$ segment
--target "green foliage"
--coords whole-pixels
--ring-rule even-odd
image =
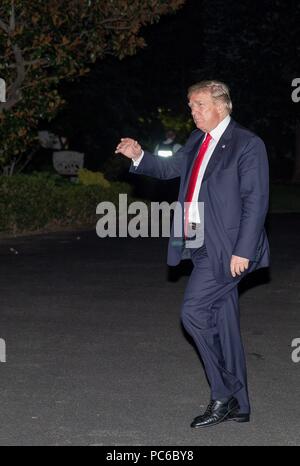
[[[185,0],[133,0],[129,2],[125,0],[53,0],[49,1],[39,0],[32,2],[20,0],[1,0],[0,11],[0,75],[7,83],[7,101],[0,104],[0,167],[14,160],[19,160],[23,153],[36,142],[36,131],[40,120],[51,121],[64,103],[57,89],[62,80],[74,80],[89,72],[89,66],[108,55],[112,55],[121,59],[127,55],[134,55],[137,50],[145,45],[144,39],[140,36],[140,31],[143,26],[157,22],[161,15],[174,12],[183,4]]]
[[[58,177],[43,173],[34,175],[16,175],[12,177],[0,176],[0,231],[15,233],[27,231],[33,231],[61,226],[77,226],[97,223],[96,208],[99,202],[108,201],[118,204],[119,193],[127,193],[129,203],[131,199],[131,188],[128,184],[119,182],[111,183],[109,188],[105,188],[95,185],[89,185],[73,184]]]
[[[192,118],[186,118],[186,115],[182,114],[176,114],[169,109],[159,108],[158,111],[158,116],[165,130],[174,130],[180,140],[184,141],[187,137],[190,132],[194,129],[194,124]]]
[[[93,185],[97,185],[105,189],[109,188],[111,185],[109,181],[105,179],[104,174],[100,172],[94,172],[83,168],[78,171],[78,175],[79,181],[82,184],[86,186]]]

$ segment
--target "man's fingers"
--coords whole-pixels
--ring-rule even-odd
[[[129,140],[122,140],[118,145],[117,147],[119,148],[132,147],[137,145],[137,141]]]
[[[141,148],[140,144],[136,141],[130,138],[121,138],[121,142],[117,145],[115,152],[116,153],[120,153],[130,158],[137,157],[141,152]]]
[[[244,264],[242,263],[238,263],[239,272],[241,273],[244,272],[245,268],[244,270]]]
[[[235,277],[237,274],[240,275],[249,267],[249,260],[245,258],[241,258],[236,256],[232,256],[230,264],[230,268],[232,276]]]
[[[132,146],[132,143],[125,142],[121,142],[117,147],[117,151],[124,151],[128,149]]]
[[[241,275],[241,272],[239,264],[236,264],[235,267],[235,272],[239,275]]]
[[[231,273],[234,278],[237,275],[241,275],[241,273],[243,273],[247,267],[245,264],[238,262],[236,262],[232,261],[231,266]]]
[[[232,276],[235,277],[236,276],[235,272],[235,268],[234,263],[232,260],[231,263],[230,267]]]
[[[121,142],[126,142],[124,143],[133,142],[135,141],[131,138],[121,138]]]

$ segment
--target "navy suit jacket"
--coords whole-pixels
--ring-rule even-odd
[[[268,159],[264,143],[260,138],[231,119],[229,124],[220,139],[210,159],[205,171],[199,195],[198,202],[204,202],[204,239],[208,255],[217,282],[228,282],[234,280],[230,271],[230,262],[232,254],[250,259],[248,273],[258,268],[269,266],[269,245],[264,226],[269,200],[269,172]],[[165,180],[180,177],[180,184],[178,202],[183,206],[191,170],[204,136],[204,132],[196,128],[191,134],[186,143],[176,154],[169,158],[161,158],[146,151],[138,167],[131,164],[130,172],[149,176]],[[189,257],[190,251],[185,246],[185,242],[183,238],[174,237],[174,224],[172,226],[168,249],[168,265],[175,266],[183,259]]]

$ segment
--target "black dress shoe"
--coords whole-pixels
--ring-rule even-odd
[[[212,407],[214,406],[215,400],[210,400],[210,401],[204,413],[203,414],[198,416],[200,418],[201,416],[204,417],[208,415],[209,414],[211,414]]]
[[[250,415],[247,413],[230,413],[228,417],[224,420],[227,421],[235,421],[241,423],[245,422],[249,422],[250,420]]]
[[[217,400],[212,400],[208,406],[204,414],[199,416],[195,418],[191,424],[191,428],[199,428],[213,426],[218,424],[224,421],[231,415],[238,415],[239,406],[238,402],[235,397],[231,397],[228,401],[224,402]]]
[[[250,414],[248,413],[239,413],[234,411],[234,412],[229,414],[225,421],[234,421],[242,423],[245,422],[249,422],[250,420]],[[212,408],[214,404],[214,400],[210,400],[210,401],[203,415],[200,415],[203,417],[211,413]],[[200,416],[197,417],[200,418]]]

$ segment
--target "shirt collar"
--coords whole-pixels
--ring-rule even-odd
[[[231,119],[230,115],[227,115],[214,129],[210,131],[210,134],[213,140],[214,140],[217,144],[229,124]]]

